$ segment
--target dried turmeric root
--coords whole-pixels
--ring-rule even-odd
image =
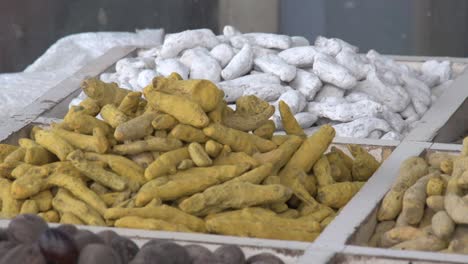
[[[91,136],[77,133],[58,128],[53,128],[52,132],[54,133],[71,145],[76,148],[86,151],[101,153],[105,153],[109,148],[109,143],[107,139],[106,135],[99,127],[93,128],[93,135]]]
[[[132,91],[124,89],[118,87],[116,83],[105,83],[101,81],[97,78],[90,78],[82,81],[81,87],[85,94],[90,98],[94,99],[100,107],[103,107],[104,105],[111,104],[119,105],[128,93]]]
[[[178,149],[167,152],[158,157],[154,162],[150,164],[146,170],[144,175],[147,180],[149,180],[169,174],[175,174],[177,165],[183,160],[191,158],[190,157],[187,147],[183,147]]]
[[[352,171],[353,181],[365,181],[369,179],[380,166],[380,163],[370,154],[361,147],[356,145],[348,145],[348,148],[354,157],[355,158],[353,164]]]
[[[204,134],[202,130],[196,128],[189,125],[179,124],[173,128],[169,134],[171,137],[187,142],[195,142],[202,143],[206,142],[209,138]]]
[[[101,215],[95,210],[89,206],[85,203],[75,198],[67,191],[61,188],[57,193],[55,197],[53,198],[52,203],[53,208],[63,214],[66,213],[71,213],[76,214],[77,217],[85,223],[89,225],[106,226],[106,224]]]
[[[285,202],[291,197],[292,193],[288,188],[281,185],[256,185],[245,182],[232,182],[223,184],[211,187],[200,193],[194,195],[184,200],[179,204],[179,208],[183,211],[197,216],[210,214],[219,212],[229,208],[238,209],[255,206],[266,205],[274,203]]]
[[[240,97],[236,102],[236,111],[224,111],[223,120],[223,124],[228,127],[242,131],[246,132],[255,130],[267,122],[270,117],[274,114],[274,107],[270,105],[266,102],[253,95]]]
[[[306,135],[292,113],[289,107],[284,101],[280,101],[279,104],[279,109],[284,130],[285,130],[288,135],[298,135],[296,136],[306,137]]]
[[[158,114],[155,112],[147,112],[143,114],[117,126],[115,130],[114,135],[115,139],[119,141],[140,139],[151,134],[153,130],[151,123]]]
[[[134,116],[136,111],[137,111],[139,104],[141,100],[142,93],[140,92],[129,92],[122,100],[117,108],[126,115],[129,116]]]
[[[18,140],[18,142],[21,147],[25,149],[24,163],[25,162],[34,165],[41,165],[53,162],[57,160],[55,156],[50,152],[46,149],[38,144],[34,141],[29,139],[23,138]]]
[[[164,152],[174,150],[182,147],[183,145],[181,141],[174,138],[168,138],[154,137],[144,140],[134,141],[129,143],[118,145],[113,146],[113,152],[120,155],[132,155],[139,154],[145,152],[151,151]]]
[[[100,108],[96,100],[93,99],[88,97],[79,103],[79,106],[83,107],[83,113],[91,116],[95,116],[100,113]]]
[[[79,133],[91,135],[93,132],[94,128],[99,127],[107,136],[111,131],[111,127],[105,122],[100,120],[93,116],[88,115],[84,112],[84,108],[80,106],[72,106],[69,110],[67,114],[65,115],[63,124]]]
[[[152,126],[157,130],[166,130],[173,129],[178,123],[178,122],[175,118],[170,115],[166,114],[161,114],[157,116],[156,117],[152,122]]]
[[[144,218],[136,216],[125,216],[115,221],[115,227],[128,228],[140,229],[153,230],[167,231],[176,232],[193,232],[188,228],[180,224],[176,224],[162,220],[148,218]]]
[[[317,200],[321,203],[327,206],[337,209],[341,208],[347,204],[351,199],[360,189],[366,182],[342,182],[340,183],[336,183],[324,186],[319,188],[317,195]]]
[[[107,104],[101,108],[100,114],[103,119],[112,127],[115,128],[129,120],[129,118],[113,104]]]
[[[13,152],[18,149],[18,146],[15,146],[7,144],[0,144],[0,163],[4,161],[5,157],[6,157]]]
[[[41,130],[36,132],[35,137],[37,143],[46,149],[54,154],[62,161],[66,160],[66,158],[74,149],[67,141],[61,138],[56,134],[51,131]]]

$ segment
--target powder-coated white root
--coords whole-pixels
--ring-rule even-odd
[[[309,67],[313,66],[314,60],[317,53],[317,49],[315,47],[311,46],[304,46],[300,47],[295,47],[287,49],[278,53],[279,58],[280,57],[289,64],[294,65],[298,67]]]
[[[289,36],[285,35],[276,34],[268,33],[247,33],[242,35],[253,45],[256,45],[261,47],[273,49],[287,49],[291,47],[291,39]]]
[[[400,114],[396,113],[393,112],[388,109],[388,107],[384,106],[384,110],[380,113],[380,117],[386,121],[392,128],[394,130],[399,133],[401,133],[407,126],[407,125],[403,119]]]
[[[299,91],[300,92],[304,95],[307,101],[312,101],[317,93],[321,88],[322,87],[322,83],[318,77],[313,73],[301,69],[297,69],[296,73],[296,77],[289,83],[292,88]]]
[[[439,77],[439,83],[442,83],[447,81],[452,78],[452,69],[451,64],[449,61],[445,61],[439,62],[435,60],[431,60],[424,62],[421,66],[421,70],[424,75],[426,75],[430,76],[430,75]]]
[[[288,86],[284,86],[280,84],[259,84],[258,86],[250,85],[249,87],[245,88],[243,96],[244,95],[254,95],[261,99],[269,102],[277,100],[282,94],[290,90],[292,90],[292,88]]]
[[[296,74],[296,67],[292,66],[288,64],[282,59],[278,55],[270,54],[262,57],[256,58],[254,61],[255,66],[262,70],[263,72],[270,73],[277,75],[282,81],[289,82],[295,78]]]
[[[207,50],[203,48],[196,48],[185,51],[180,61],[190,68],[190,73],[189,75],[190,79],[206,79],[215,82],[219,82],[220,80],[221,68],[217,60],[211,56]]]
[[[357,102],[363,100],[369,100],[377,102],[379,101],[375,99],[375,98],[368,94],[360,92],[352,91],[351,93],[347,94],[344,98],[346,101],[352,103]]]
[[[400,112],[401,115],[405,120],[409,119],[414,120],[418,120],[420,118],[418,114],[414,108],[412,104],[409,104],[404,110]]]
[[[291,46],[294,47],[305,46],[309,46],[310,44],[308,39],[304,37],[300,36],[292,36],[291,39]]]
[[[262,91],[269,87],[278,88],[279,91],[285,91],[285,90],[280,83],[280,79],[276,75],[265,73],[260,73],[262,74],[248,75],[235,79],[218,83],[218,87],[224,91],[225,95],[224,99],[228,102],[233,102],[243,95],[246,90],[251,90],[257,87],[266,87],[262,89]],[[273,98],[279,93],[274,91]],[[274,100],[275,100],[280,96],[278,95]]]
[[[404,88],[400,86],[388,84],[376,71],[372,69],[369,72],[366,80],[360,82],[356,85],[355,90],[361,92],[366,93],[377,99],[382,103],[391,109],[392,111],[397,112],[403,111],[408,105],[410,102],[410,97]]]
[[[361,80],[365,78],[367,74],[371,67],[369,64],[369,60],[365,57],[352,51],[348,49],[343,49],[337,54],[336,59],[338,63],[348,69],[357,79],[357,80]]]
[[[145,69],[140,72],[137,79],[137,84],[138,82],[139,87],[145,87],[150,84],[152,83],[153,78],[157,76],[158,75],[156,71],[155,70]]]
[[[341,46],[339,42],[335,40],[330,38],[331,39],[322,36],[318,36],[315,41],[315,46],[316,46],[318,50],[332,56],[336,56],[341,50]]]
[[[428,86],[423,82],[406,74],[402,74],[402,78],[405,83],[404,87],[410,96],[413,103],[414,105],[416,100],[420,103],[424,104],[425,106],[429,106],[431,103],[431,92]]]
[[[402,135],[394,131],[390,131],[383,135],[380,139],[383,140],[393,140],[398,141],[402,139]]]
[[[253,50],[254,58],[262,57],[269,54],[278,54],[278,51],[273,49],[268,49],[256,46],[253,46],[252,48]]]
[[[305,96],[300,92],[296,90],[289,90],[282,94],[274,104],[275,108],[275,112],[278,116],[279,114],[279,109],[278,105],[281,100],[285,102],[290,108],[291,112],[294,114],[301,112],[302,112],[307,105],[307,102]]]
[[[323,81],[334,85],[340,88],[345,89],[350,89],[356,86],[358,80],[353,76],[349,70],[330,59],[325,59],[322,57],[316,57],[314,63],[313,68],[313,72]]]
[[[383,133],[383,132],[379,130],[375,130],[370,133],[369,134],[367,138],[372,139],[380,139],[382,137]]]
[[[161,58],[171,58],[176,56],[182,51],[196,47],[203,47],[211,49],[212,48],[219,44],[219,41],[214,33],[209,29],[197,29],[193,30],[188,30],[177,33],[170,34],[166,35],[160,53]]]
[[[366,138],[372,131],[376,130],[380,130],[384,132],[389,132],[391,129],[388,123],[381,119],[373,117],[363,117],[365,118],[360,118],[348,123],[344,123],[333,126],[336,132],[336,136],[343,137],[349,137]]]
[[[373,101],[363,100],[358,102],[352,103],[344,103],[336,105],[332,104],[328,104],[327,102],[322,103],[310,102],[308,105],[308,112],[316,113],[320,117],[325,117],[336,121],[347,122],[355,120],[360,118],[367,117],[375,117],[383,111],[383,106],[380,104]]]
[[[226,43],[222,43],[214,47],[210,52],[211,56],[218,60],[218,63],[219,61],[221,67],[224,68],[231,60],[234,57],[235,53],[232,47]]]
[[[158,59],[160,58],[156,59],[156,69],[159,74],[163,76],[168,76],[172,73],[175,72],[179,74],[183,79],[188,79],[189,74],[190,70],[189,68],[177,59],[172,58],[166,59]]]
[[[221,74],[224,80],[229,80],[237,78],[244,75],[249,72],[252,68],[253,64],[253,52],[250,44],[245,44],[243,48],[236,54],[222,71]]]
[[[234,27],[230,25],[226,25],[225,27],[224,25],[223,31],[223,35],[228,36],[226,37],[231,37],[236,35],[240,35],[242,33],[239,30]]]
[[[295,118],[301,127],[305,129],[311,127],[318,119],[317,115],[313,113],[305,112],[301,112],[294,115]]]
[[[327,99],[330,98],[343,98],[345,91],[333,85],[329,84],[325,84],[318,93],[315,97],[314,100],[316,102],[322,102]]]

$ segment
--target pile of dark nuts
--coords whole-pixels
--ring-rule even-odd
[[[22,263],[35,264],[121,264],[129,263],[134,264],[238,264],[283,264],[284,262],[274,255],[269,253],[262,253],[246,259],[244,253],[238,246],[232,245],[221,246],[213,252],[202,246],[193,244],[184,246],[162,239],[152,239],[140,248],[130,239],[120,236],[113,231],[107,230],[96,233],[86,230],[80,230],[76,226],[65,224],[51,229],[42,218],[31,214],[24,214],[13,218],[7,229],[0,229],[0,264]]]

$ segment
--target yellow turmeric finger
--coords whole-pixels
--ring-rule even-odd
[[[85,202],[90,206],[103,215],[106,209],[106,205],[105,204],[100,197],[86,186],[83,181],[78,178],[66,174],[60,173],[55,173],[47,178],[48,184],[56,186],[61,187],[67,190],[79,199]]]
[[[15,199],[24,199],[32,196],[44,190],[48,187],[47,182],[45,178],[47,175],[29,173],[17,179],[12,183],[11,188],[11,196]]]
[[[136,216],[125,216],[115,221],[115,226],[123,228],[132,228],[150,230],[170,231],[173,232],[193,232],[188,228],[180,224],[176,224],[162,220],[153,219],[149,218],[144,218]]]
[[[175,118],[181,123],[194,126],[200,128],[207,126],[209,123],[209,119],[199,104],[187,98],[183,97],[145,89],[144,92],[149,104],[155,109],[162,112],[169,114]]]
[[[50,211],[42,212],[38,214],[37,215],[43,219],[44,219],[44,221],[51,223],[58,223],[60,219],[60,217],[57,211],[53,210],[48,210]]]
[[[212,158],[216,158],[220,153],[223,147],[223,145],[215,141],[210,139],[205,144],[205,150],[210,157]]]
[[[207,189],[201,193],[196,194],[184,200],[179,204],[179,208],[185,212],[195,215],[206,215],[212,213],[216,213],[230,208],[235,209],[239,209],[248,207],[265,205],[275,203],[285,202],[291,197],[292,193],[290,189],[281,185],[257,185],[246,182],[231,182],[225,184],[214,186]]]
[[[344,161],[342,160],[340,155],[336,152],[330,152],[325,155],[327,158],[330,164],[331,168],[335,167],[337,169],[335,173],[332,170],[332,175],[335,181],[340,182],[348,181],[352,181],[353,179],[351,172],[351,171],[346,165]]]
[[[351,170],[353,165],[353,159],[342,151],[342,150],[335,146],[332,146],[331,148],[331,152],[337,152],[340,157],[342,161],[343,161],[347,168]]]
[[[256,129],[255,129],[253,133],[258,136],[267,139],[271,139],[276,129],[275,123],[271,120],[267,120],[260,126]]]
[[[63,214],[67,212],[75,214],[79,218],[86,224],[93,225],[102,226],[106,225],[101,215],[95,210],[82,201],[75,198],[69,192],[64,189],[59,189],[59,190],[53,199],[52,204],[53,208]]]
[[[208,80],[177,80],[169,78],[164,78],[158,77],[153,80],[153,85],[154,89],[166,93],[176,95],[183,96],[190,99],[199,104],[203,111],[208,112],[212,111],[223,98],[224,94],[220,89],[218,89],[214,83]]]
[[[69,154],[69,159],[71,159],[73,166],[78,169],[81,173],[85,175],[89,178],[111,189],[116,191],[120,191],[124,190],[127,186],[127,182],[123,178],[116,174],[111,172],[104,169],[100,166],[88,161],[84,159],[76,158],[72,157],[73,153]]]
[[[138,154],[143,152],[152,151],[164,152],[174,150],[179,148],[183,145],[181,141],[177,139],[173,138],[168,138],[154,137],[145,140],[141,140],[119,145],[115,145],[113,148],[113,152],[120,155],[131,155]]]
[[[229,128],[219,124],[211,124],[211,125],[203,129],[203,132],[209,137],[223,144],[229,145],[234,151],[244,152],[250,155],[257,151],[252,139],[249,134],[241,131]]]
[[[133,116],[135,113],[138,107],[142,94],[141,92],[129,92],[122,100],[118,107],[118,109],[128,116]]]
[[[178,122],[175,118],[170,115],[166,114],[159,114],[161,115],[156,116],[152,122],[152,125],[154,129],[159,130],[166,130],[173,129],[178,123]]]
[[[252,168],[258,167],[260,164],[257,160],[243,152],[230,152],[219,156],[214,160],[213,164],[216,165],[235,165],[243,163],[243,164],[247,164]]]
[[[13,198],[10,193],[12,183],[9,180],[0,178],[0,198],[2,202],[1,215],[3,217],[7,218],[11,218],[19,214],[21,207],[21,202],[18,200]]]
[[[122,124],[128,121],[129,119],[123,112],[118,109],[115,105],[111,104],[107,104],[101,108],[100,114],[104,121],[106,121],[111,127],[115,128],[121,124]]]
[[[355,158],[353,164],[352,171],[353,181],[365,181],[369,179],[379,167],[380,163],[370,154],[361,147],[356,145],[349,145],[348,147],[350,151]]]
[[[36,167],[32,165],[26,163],[22,163],[17,166],[11,171],[11,177],[15,179],[19,178],[26,174],[30,168]]]
[[[299,148],[287,163],[285,168],[294,168],[294,167],[302,169],[305,172],[309,172],[315,163],[322,155],[326,150],[330,144],[332,140],[335,135],[335,130],[329,125],[325,125],[321,127],[320,126],[319,130],[305,140]]]
[[[351,198],[356,194],[365,183],[363,182],[342,182],[340,183],[336,183],[318,188],[317,199],[322,204],[329,206],[333,208],[338,209],[346,205]]]
[[[72,106],[67,113],[64,118],[64,124],[74,130],[80,133],[87,134],[92,134],[94,128],[99,127],[105,134],[109,134],[112,128],[105,122],[94,117],[95,116],[88,115],[84,113],[84,108],[79,106]]]
[[[20,214],[35,214],[39,213],[39,209],[37,203],[33,200],[25,200],[22,205],[20,210]]]
[[[169,174],[174,174],[176,171],[176,167],[181,161],[185,159],[189,159],[190,157],[187,147],[183,147],[185,148],[181,148],[167,152],[158,157],[145,171],[145,179],[150,180],[162,176]]]
[[[322,156],[314,165],[313,167],[313,171],[318,183],[319,187],[325,186],[328,185],[335,183],[335,181],[331,175],[331,171],[330,164],[326,156]]]
[[[117,126],[114,133],[114,137],[119,141],[140,139],[151,134],[153,132],[153,128],[151,124],[152,120],[157,116],[157,112],[147,112],[143,114]]]
[[[188,150],[190,157],[193,161],[198,167],[205,167],[210,166],[213,162],[204,149],[199,143],[195,142],[190,144],[189,143]]]
[[[61,138],[74,147],[81,150],[100,153],[105,153],[109,148],[109,143],[104,132],[97,126],[93,131],[93,136],[85,135],[69,131],[63,129],[55,128],[52,131]]]
[[[272,173],[273,169],[273,165],[269,163],[267,163],[251,170],[227,182],[249,182],[253,184],[259,184],[267,177]]]
[[[203,132],[201,129],[198,129],[189,125],[182,124],[178,124],[173,128],[169,134],[172,137],[187,142],[195,142],[202,143],[207,142],[208,138]]]
[[[79,106],[83,107],[83,112],[88,115],[92,116],[96,116],[100,111],[100,108],[96,100],[93,99],[88,97],[79,103]]]
[[[31,197],[30,200],[34,200],[36,203],[40,212],[44,212],[50,210],[52,206],[52,201],[53,197],[51,192],[49,191],[51,190],[45,190]]]
[[[34,165],[41,165],[49,163],[50,163],[57,160],[56,159],[54,155],[38,144],[34,141],[26,138],[23,138],[18,140],[19,145],[24,148],[26,149],[24,160],[26,163]]]
[[[121,102],[130,91],[130,90],[119,88],[116,83],[105,83],[97,78],[90,78],[82,81],[81,87],[84,93],[90,98],[94,99],[98,104],[101,107],[108,104],[112,104],[119,105]]]
[[[291,111],[289,107],[284,101],[280,101],[279,104],[279,109],[284,130],[285,130],[288,135],[295,135],[303,137],[307,136],[306,135],[302,128],[297,121]]]
[[[74,150],[73,146],[53,132],[49,131],[42,130],[36,132],[35,138],[37,143],[45,148],[54,154],[62,161],[66,160],[67,155]]]
[[[20,147],[10,153],[4,158],[3,163],[6,164],[12,164],[12,165],[18,162],[23,162],[25,157],[26,151],[26,149],[22,147]]]
[[[176,208],[166,205],[161,205],[159,206],[148,206],[140,208],[109,208],[104,215],[106,219],[117,219],[122,218],[128,216],[135,216],[145,218],[157,219],[170,222],[176,224],[183,225],[196,232],[205,232],[205,222],[201,219],[192,215],[186,213]]]
[[[269,163],[274,165],[274,171],[275,173],[287,163],[298,149],[304,141],[300,137],[296,136],[291,136],[282,144],[276,149],[269,152],[263,153],[258,153],[252,156],[262,164]]]
[[[70,212],[66,212],[62,214],[60,218],[60,224],[64,224],[79,225],[84,225],[85,223],[79,218],[74,214]]]
[[[0,163],[4,161],[5,157],[7,157],[9,154],[18,149],[18,146],[15,146],[7,144],[0,144]]]

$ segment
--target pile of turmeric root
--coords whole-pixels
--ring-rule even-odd
[[[287,135],[273,135],[276,125],[269,119],[275,111],[274,107],[254,96],[243,96],[237,100],[235,111],[227,107],[222,91],[208,80],[182,80],[177,73],[166,78],[158,77],[140,93],[120,88],[114,83],[105,83],[93,78],[83,81],[82,88],[88,98],[70,109],[61,123],[56,123],[47,128],[34,127],[29,138],[19,139],[19,146],[0,144],[0,184],[1,216],[6,219],[22,213],[37,214],[50,222],[187,232],[198,232],[275,239],[313,241],[380,165],[375,158],[359,146],[348,146],[353,157],[334,147],[325,155],[336,132],[331,126],[325,125],[308,138],[284,102],[279,105]]]
[[[468,138],[465,138],[463,150],[459,156],[445,152],[431,152],[426,155],[425,159],[420,157],[412,157],[408,159],[401,165],[398,177],[391,189],[385,196],[377,213],[378,222],[373,235],[368,242],[369,246],[399,249],[429,251],[452,253],[468,254],[468,194],[467,190],[468,184]]]

